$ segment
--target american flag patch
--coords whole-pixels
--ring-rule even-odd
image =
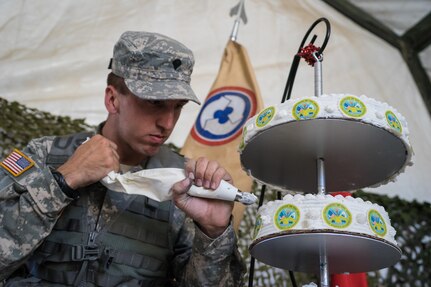
[[[20,175],[30,168],[34,165],[34,162],[20,151],[16,149],[14,149],[9,156],[6,157],[0,164],[3,168],[4,168],[14,176],[16,177]]]

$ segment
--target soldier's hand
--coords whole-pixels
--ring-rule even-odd
[[[73,155],[69,159],[69,160],[57,169],[64,177],[67,183],[71,188],[75,189],[86,186],[98,181],[107,175],[111,171],[119,172],[119,156],[117,152],[117,145],[113,142],[101,135],[96,135],[78,147]]]
[[[192,184],[209,189],[216,189],[219,185],[222,179],[232,184],[232,179],[229,173],[215,161],[211,161],[202,157],[197,160],[188,160],[185,167],[187,178],[177,183],[172,187],[174,203],[197,223],[201,230],[210,237],[215,238],[223,233],[226,228],[229,224],[233,206],[233,202],[189,196],[187,192]]]

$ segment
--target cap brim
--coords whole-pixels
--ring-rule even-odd
[[[142,99],[149,100],[187,100],[192,101],[198,104],[201,104],[199,100],[192,89],[189,84],[183,81],[175,80],[161,80],[157,81],[125,79],[126,85],[133,94]]]

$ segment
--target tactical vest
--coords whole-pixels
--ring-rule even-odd
[[[40,279],[65,285],[86,286],[168,286],[173,284],[168,278],[173,277],[169,265],[174,255],[174,245],[176,239],[172,230],[172,223],[174,208],[173,201],[157,202],[144,196],[123,194],[107,190],[101,183],[96,183],[79,190],[80,198],[74,201],[66,207],[51,233],[33,255],[27,265],[31,274]],[[56,138],[46,160],[47,166],[57,167],[66,161],[89,134],[84,132],[76,135]],[[162,147],[157,155],[150,159],[145,168],[174,167],[184,167],[184,159],[166,147]],[[99,206],[99,211],[95,207],[96,202]]]

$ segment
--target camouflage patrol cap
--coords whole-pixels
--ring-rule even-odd
[[[193,53],[187,47],[175,40],[157,33],[128,31],[123,33],[114,47],[113,56],[110,67],[115,75],[124,78],[126,85],[133,94],[140,98],[148,100],[168,100],[173,99],[190,100],[200,104],[200,102],[191,88],[190,84],[194,61]]]

